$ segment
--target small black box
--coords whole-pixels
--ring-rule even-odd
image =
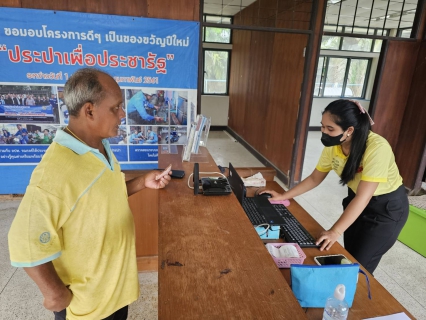
[[[210,178],[201,178],[203,193],[205,195],[227,195],[232,193],[232,190],[227,179],[222,177],[217,178],[213,177],[208,177]]]

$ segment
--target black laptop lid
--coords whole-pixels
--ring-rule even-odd
[[[241,205],[245,196],[245,187],[243,182],[241,178],[234,168],[230,162],[229,165],[229,174],[228,179],[230,186]]]

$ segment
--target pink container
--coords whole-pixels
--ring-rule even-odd
[[[304,260],[306,256],[298,244],[294,243],[269,243],[266,246],[273,259],[278,267],[279,268],[290,268],[291,263],[292,264],[303,264]],[[299,255],[299,258],[282,258],[273,256],[270,249],[269,250],[268,245],[271,245],[277,248],[277,249],[281,247],[282,246],[291,245],[295,247],[296,248]]]

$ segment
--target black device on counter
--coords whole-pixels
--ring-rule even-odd
[[[199,165],[198,163],[194,163],[193,176],[194,191],[194,195],[197,195],[199,192]]]
[[[214,195],[228,195],[232,193],[232,190],[227,179],[223,177],[208,177],[200,179],[199,170],[199,163],[194,163],[193,175],[194,189],[194,195],[200,193],[199,187],[201,182],[202,191],[203,195],[209,196]]]
[[[185,175],[185,171],[183,170],[178,170],[172,169],[171,172],[172,170],[171,178],[176,178],[180,179],[184,177]],[[162,171],[165,169],[158,169],[156,170]]]
[[[232,193],[232,190],[227,179],[222,177],[209,177],[207,178],[201,178],[203,193],[205,195],[228,195]]]

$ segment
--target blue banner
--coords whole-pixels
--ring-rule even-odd
[[[83,67],[95,67],[100,68],[114,76],[121,86],[178,88],[197,89],[199,24],[195,22],[93,14],[68,12],[7,8],[0,8],[0,65],[2,81],[24,83],[63,84],[72,73]]]
[[[109,73],[122,89],[125,114],[116,136],[108,138],[113,152],[123,169],[131,170],[158,168],[158,147],[168,144],[186,144],[189,124],[196,114],[199,40],[199,22],[55,11],[0,7],[0,124],[0,177],[7,180],[13,179],[13,183],[0,184],[0,194],[24,193],[32,171],[55,138],[57,131],[68,125],[70,116],[64,98],[64,86],[69,77],[77,70],[86,67],[94,67]]]
[[[51,105],[45,106],[24,106],[4,105],[0,105],[0,122],[53,122],[53,111]]]

